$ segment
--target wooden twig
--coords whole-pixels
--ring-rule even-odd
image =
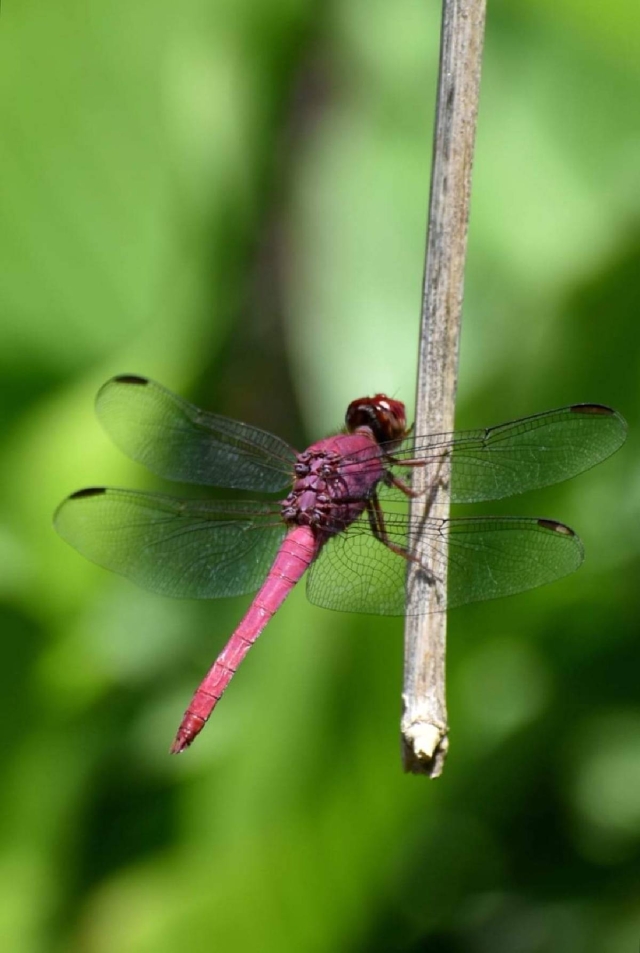
[[[486,0],[443,0],[440,59],[420,339],[415,429],[418,434],[447,432],[453,429],[462,299],[472,170],[484,32]],[[448,746],[445,680],[446,612],[437,610],[446,598],[446,579],[429,580],[416,564],[410,564],[407,588],[407,617],[405,631],[405,666],[402,721],[403,759],[405,770],[437,777],[441,774]],[[443,479],[436,495],[438,517],[449,515],[449,461],[443,458],[440,472]],[[434,494],[425,494],[412,500],[411,516],[421,518]],[[427,478],[418,467],[413,478],[415,489],[426,490],[419,480]]]

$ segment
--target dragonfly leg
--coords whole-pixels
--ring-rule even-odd
[[[418,458],[412,459],[399,459],[392,454],[385,454],[383,459],[390,464],[406,467],[422,467],[429,463],[433,463],[437,458],[440,469],[444,461],[448,458],[449,452],[445,451],[439,455],[435,454],[431,457]]]
[[[428,496],[424,514],[428,516],[437,498],[438,490],[445,488],[446,483],[442,475],[442,469],[448,457],[446,453],[440,455],[435,476],[423,490],[414,490],[403,480],[389,470],[385,471],[384,482],[389,486],[394,486],[403,492],[410,499]],[[388,454],[385,458],[391,463],[399,466],[416,467],[423,466],[430,461],[422,460],[399,460]]]
[[[385,484],[388,486],[394,486],[410,498],[414,498],[423,495],[427,492],[427,488],[422,491],[413,490],[405,481],[398,477],[390,471],[386,471],[383,479]]]
[[[426,463],[431,462],[431,458],[413,459],[399,459],[391,454],[384,454],[384,459],[387,463],[400,466],[413,467],[423,467]]]
[[[436,578],[431,570],[423,563],[421,559],[410,551],[410,550],[391,541],[386,528],[383,512],[378,499],[377,494],[374,493],[367,504],[367,513],[371,529],[373,534],[379,541],[393,552],[407,560],[415,563],[420,567],[427,577],[428,583],[433,584],[436,580]]]

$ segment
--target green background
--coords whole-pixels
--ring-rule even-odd
[[[565,485],[490,507],[497,512],[558,518],[577,528],[588,554],[581,572],[544,590],[451,613],[448,681],[452,748],[443,778],[436,782],[402,774],[399,755],[402,622],[322,612],[296,590],[250,655],[202,737],[186,756],[170,759],[167,749],[190,694],[239,619],[246,599],[197,604],[161,600],[82,560],[53,533],[50,516],[62,496],[84,485],[151,486],[153,481],[109,444],[92,413],[93,395],[109,375],[126,372],[150,375],[203,406],[264,426],[301,447],[339,426],[348,400],[379,389],[413,402],[439,21],[439,4],[425,0],[184,0],[5,0],[0,19],[0,590],[2,742],[0,904],[2,948],[13,953],[173,953],[177,951],[405,953],[632,953],[640,940],[640,538],[639,534],[640,28],[637,0],[496,0],[490,3],[474,182],[460,370],[458,426],[482,426],[578,400],[611,403],[629,419],[632,435],[616,458]]]

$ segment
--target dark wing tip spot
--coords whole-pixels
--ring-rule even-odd
[[[557,521],[545,519],[538,519],[538,525],[541,527],[566,536],[576,536],[575,532],[569,527]]]
[[[126,384],[131,384],[141,386],[145,386],[149,384],[149,380],[144,377],[136,375],[126,375],[118,375],[113,378],[114,382]]]
[[[70,495],[69,499],[77,499],[87,497],[102,495],[106,494],[107,490],[105,487],[90,487],[88,488],[84,488],[77,491]]]
[[[615,411],[611,408],[605,405],[585,403],[586,404],[579,404],[571,406],[571,411],[575,413],[589,414],[594,415],[611,416],[615,415]]]

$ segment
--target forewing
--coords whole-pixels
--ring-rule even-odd
[[[497,598],[529,590],[553,581],[576,570],[583,560],[582,544],[574,532],[562,524],[543,519],[489,518],[442,520],[427,519],[422,533],[403,516],[385,515],[388,536],[393,543],[411,550],[419,559],[428,580],[442,580],[447,562],[447,608]],[[307,583],[309,601],[327,608],[385,615],[404,615],[407,560],[393,552],[371,534],[365,517],[328,542],[311,568]]]
[[[57,532],[84,556],[103,567],[124,575],[142,587],[163,595],[187,598],[211,598],[238,595],[255,591],[262,584],[287,529],[277,511],[268,504],[184,501],[161,495],[107,488],[96,488],[80,491],[66,499],[55,514],[54,523]]]
[[[107,432],[121,450],[156,474],[170,480],[230,488],[270,492],[280,491],[292,482],[296,452],[277,436],[246,424],[200,410],[152,380],[129,375],[114,377],[101,388],[96,398],[96,412]]]
[[[627,426],[623,417],[611,408],[595,404],[582,404],[563,408],[514,421],[483,430],[467,431],[424,437],[409,438],[398,451],[389,451],[399,463],[391,469],[406,482],[411,483],[416,468],[402,465],[406,459],[424,461],[428,486],[436,486],[446,471],[445,461],[451,461],[451,502],[466,503],[498,499],[561,482],[595,466],[615,452],[626,439]],[[397,496],[396,490],[381,487],[381,496]]]

